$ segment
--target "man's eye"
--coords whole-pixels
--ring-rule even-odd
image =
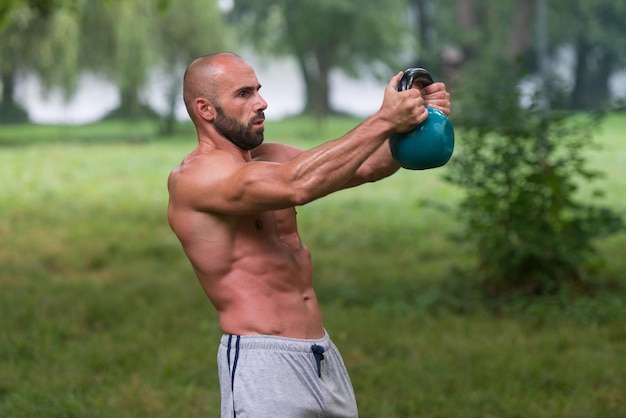
[[[242,91],[240,92],[239,93],[239,97],[245,97],[249,96],[249,92],[247,91]]]

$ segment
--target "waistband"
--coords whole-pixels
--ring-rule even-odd
[[[239,346],[241,350],[252,349],[264,349],[288,351],[301,352],[305,352],[310,353],[312,345],[318,345],[327,348],[332,344],[328,333],[324,330],[324,336],[319,339],[300,339],[266,335],[248,335],[240,336],[239,341]],[[225,334],[221,337],[221,345],[227,349],[229,345],[229,338],[233,345],[237,335]]]

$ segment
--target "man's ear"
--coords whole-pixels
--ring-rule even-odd
[[[206,98],[195,98],[194,104],[195,110],[199,117],[207,121],[211,121],[215,118],[216,112],[214,105]]]

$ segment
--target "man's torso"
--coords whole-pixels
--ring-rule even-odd
[[[244,216],[225,215],[207,212],[201,212],[177,203],[175,180],[171,192],[169,212],[170,224],[180,240],[204,290],[219,314],[221,328],[226,333],[241,335],[257,334],[285,336],[295,338],[319,338],[324,334],[319,306],[312,285],[312,263],[309,250],[301,240],[298,232],[295,207]]]

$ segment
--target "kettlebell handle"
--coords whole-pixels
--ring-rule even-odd
[[[405,70],[398,84],[397,89],[399,91],[404,91],[412,88],[414,84],[417,84],[419,88],[423,88],[434,83],[433,78],[427,70],[423,68],[409,68]]]

